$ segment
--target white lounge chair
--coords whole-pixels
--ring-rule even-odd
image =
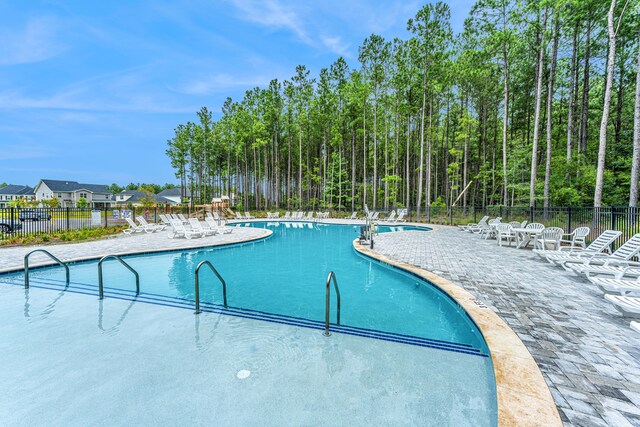
[[[459,225],[458,228],[463,231],[472,231],[469,229],[474,229],[482,225],[486,225],[486,223],[490,216],[484,215],[478,223],[470,223],[466,225]]]
[[[165,226],[166,227],[171,225],[171,223],[167,216],[163,214],[159,214],[159,216],[162,222]]]
[[[606,230],[601,234],[584,249],[577,247],[561,247],[556,251],[543,254],[549,263],[558,264],[564,260],[575,258],[587,258],[593,255],[604,251],[608,249],[612,242],[616,240],[622,233],[620,231],[612,230]]]
[[[640,332],[640,323],[638,322],[632,321],[630,324],[631,328],[638,332]]]
[[[496,229],[497,225],[501,223],[501,219],[502,218],[498,217],[496,218],[488,221],[487,226],[481,229],[480,232],[480,238],[484,237],[485,240],[492,238],[496,236]]]
[[[353,211],[351,216],[346,219],[353,220],[359,219],[357,217],[357,212],[355,211]]]
[[[386,220],[383,221],[391,222],[395,219],[396,215],[396,214],[395,210],[392,210],[390,214]]]
[[[313,211],[309,211],[304,219],[308,221],[312,221],[314,219],[313,217],[314,213]]]
[[[603,266],[607,267],[612,266],[640,267],[640,263],[630,260],[637,256],[640,251],[640,233],[633,236],[611,254],[599,253],[587,258],[583,258],[576,260],[567,260],[562,263],[562,266],[573,271],[578,274],[585,274],[589,272],[597,272],[599,269],[593,267]]]
[[[255,217],[251,215],[250,214],[248,211],[245,211],[244,214],[245,214],[245,218],[248,219],[254,219]]]
[[[284,221],[285,220],[291,219],[291,216],[290,211],[286,211],[283,217]]]
[[[177,213],[178,218],[182,221],[182,223],[186,225],[187,223],[188,225],[189,221],[183,214],[179,213],[178,215]]]
[[[623,313],[624,316],[631,316],[636,317],[640,316],[640,297],[636,297],[620,295],[612,295],[608,294],[604,296],[606,300],[614,304],[619,311]]]
[[[244,220],[245,219],[240,212],[237,211],[236,214],[236,219],[240,220]]]
[[[640,268],[632,265],[610,265],[608,266],[603,265],[599,266],[592,266],[589,270],[584,273],[589,280],[593,281],[593,279],[606,277],[614,279],[625,279],[635,278],[640,276]]]
[[[405,212],[403,211],[401,211],[397,216],[393,222],[405,222],[404,218],[405,216]]]
[[[168,234],[168,238],[174,238],[179,236],[183,236],[188,239],[191,239],[195,237],[200,237],[204,236],[202,232],[186,228],[182,222],[178,220],[179,221],[173,221],[171,229]]]
[[[165,228],[164,224],[160,224],[152,223],[147,222],[145,218],[141,216],[137,217],[137,218],[140,224],[144,226],[148,227],[154,230],[155,231],[161,231]]]
[[[620,279],[600,277],[595,277],[591,279],[591,282],[595,284],[606,293],[612,293],[624,295],[629,294],[640,294],[640,275],[636,280]]]
[[[130,217],[126,217],[125,219],[129,225],[130,228],[122,230],[124,234],[129,235],[134,233],[143,232],[145,231],[145,227],[141,225],[136,225]]]
[[[203,235],[206,236],[211,236],[217,234],[216,230],[209,228],[204,228],[200,222],[197,218],[190,218],[189,221],[192,231],[199,232]]]

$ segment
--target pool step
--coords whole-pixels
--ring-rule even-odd
[[[484,357],[488,357],[487,353],[468,344],[457,343],[365,328],[352,326],[330,324],[332,332],[393,342]],[[200,302],[201,311],[226,315],[318,330],[324,330],[324,323],[320,321],[235,307],[224,308],[222,304]],[[189,310],[194,310],[195,302],[188,299],[141,292],[138,296],[134,291],[104,287],[104,294],[106,299],[115,299],[145,303]],[[96,285],[74,282],[70,282],[69,286],[65,288],[65,282],[61,280],[37,278],[32,277],[30,281],[30,287],[94,296],[98,296],[98,289]],[[1,278],[0,283],[23,286],[23,282],[19,279]]]

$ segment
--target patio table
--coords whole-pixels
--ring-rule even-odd
[[[516,234],[516,239],[517,243],[516,248],[526,248],[533,239],[535,246],[535,240],[536,242],[538,235],[544,230],[540,229],[516,228],[512,229]]]

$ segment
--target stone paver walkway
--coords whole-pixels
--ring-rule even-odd
[[[237,242],[267,235],[269,233],[263,229],[246,227],[234,227],[234,231],[229,234],[224,234],[191,239],[180,238],[168,239],[166,231],[151,233],[136,233],[128,236],[121,234],[107,239],[69,244],[6,247],[0,249],[0,270],[8,268],[22,267],[24,256],[31,251],[37,249],[44,249],[49,251],[55,256],[64,261],[78,258],[103,256],[107,254],[114,254],[171,249],[189,248]],[[45,255],[38,252],[29,257],[30,265],[52,261]]]
[[[602,292],[587,280],[548,263],[529,250],[498,246],[495,240],[482,240],[477,236],[448,227],[439,227],[427,233],[414,231],[380,234],[374,243],[376,251],[393,259],[418,266],[459,284],[475,295],[505,320],[525,344],[540,367],[558,406],[561,417],[567,425],[586,426],[640,426],[640,334],[630,329],[629,322],[611,304],[604,300]]]

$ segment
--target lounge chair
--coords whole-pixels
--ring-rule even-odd
[[[255,217],[251,215],[250,214],[249,212],[245,211],[244,214],[245,214],[245,218],[248,219],[254,219]]]
[[[640,276],[640,268],[632,265],[612,265],[604,266],[606,265],[596,266],[594,265],[586,271],[584,273],[588,279],[592,281],[597,278],[601,278],[608,277],[614,279],[635,278]]]
[[[604,251],[608,249],[612,242],[616,240],[622,233],[620,231],[612,230],[606,230],[601,234],[585,248],[573,247],[561,247],[556,251],[550,251],[542,254],[547,260],[549,262],[553,264],[558,264],[564,260],[572,258],[587,258],[593,255]]]
[[[640,297],[636,297],[620,295],[612,295],[608,294],[604,296],[606,300],[614,304],[619,311],[623,313],[624,316],[629,316],[636,317],[640,316]]]
[[[597,272],[600,270],[594,267],[604,266],[607,267],[612,266],[640,267],[640,263],[630,260],[637,256],[640,251],[640,233],[633,236],[611,254],[599,253],[587,258],[583,258],[576,260],[566,260],[561,264],[567,270],[571,269],[578,274],[586,274],[589,272]]]
[[[378,220],[379,214],[378,210],[377,212],[376,210],[371,217],[372,222],[373,221]]]
[[[236,212],[236,219],[240,220],[244,220],[245,219],[240,212]]]
[[[141,216],[137,217],[137,218],[140,224],[147,227],[154,229],[154,231],[160,231],[164,230],[165,226],[164,224],[160,224],[152,223],[147,222],[145,218]]]
[[[509,246],[511,246],[511,242],[516,240],[516,234],[513,230],[513,227],[509,224],[505,224],[501,223],[496,225],[496,238],[498,242],[499,246],[502,246],[502,240],[506,239],[509,243]]]
[[[393,222],[396,216],[396,214],[395,210],[392,210],[390,214],[385,221],[389,222]]]
[[[129,235],[135,233],[142,232],[146,231],[144,226],[135,224],[133,221],[130,217],[126,217],[125,219],[129,225],[130,228],[122,230],[124,234]]]
[[[205,220],[211,230],[215,230],[216,233],[221,234],[229,234],[233,232],[233,227],[227,227],[223,225],[221,226],[217,224],[219,223],[212,218],[206,218]]]
[[[358,219],[357,216],[357,212],[355,211],[353,211],[351,216],[346,219],[352,220],[356,220]]]
[[[286,211],[283,217],[284,221],[285,220],[291,219],[291,216],[290,211]]]
[[[404,218],[405,216],[405,212],[403,211],[401,211],[397,216],[393,222],[405,222]]]
[[[311,221],[315,218],[313,218],[314,213],[313,211],[309,211],[305,218],[303,219],[310,221]]]
[[[209,228],[204,228],[200,222],[197,218],[190,218],[189,221],[192,231],[199,232],[203,235],[206,236],[211,236],[216,234],[217,232],[216,230]]]
[[[602,290],[607,293],[612,293],[624,295],[629,294],[640,294],[640,276],[635,280],[621,279],[597,277],[591,278],[591,282],[598,286]]]
[[[179,236],[183,236],[188,239],[191,239],[195,237],[200,237],[204,236],[202,232],[186,228],[183,223],[179,220],[172,222],[172,227],[168,234],[168,238],[174,238]]]
[[[177,213],[178,218],[182,221],[182,223],[186,225],[187,223],[188,225],[189,221],[183,214],[179,213],[178,215]]]
[[[480,237],[484,237],[485,240],[492,238],[496,236],[496,229],[497,225],[501,223],[501,216],[496,218],[488,221],[487,226],[481,229],[480,232]]]
[[[171,223],[169,219],[166,215],[162,214],[159,214],[159,216],[162,222],[165,226],[166,227],[171,225]]]
[[[640,323],[638,322],[632,321],[630,324],[631,328],[638,332],[640,332]]]
[[[486,225],[486,223],[489,218],[490,217],[486,215],[482,217],[482,219],[477,223],[470,223],[466,225],[459,225],[458,228],[462,231],[472,231],[469,229],[476,228],[481,225]]]

